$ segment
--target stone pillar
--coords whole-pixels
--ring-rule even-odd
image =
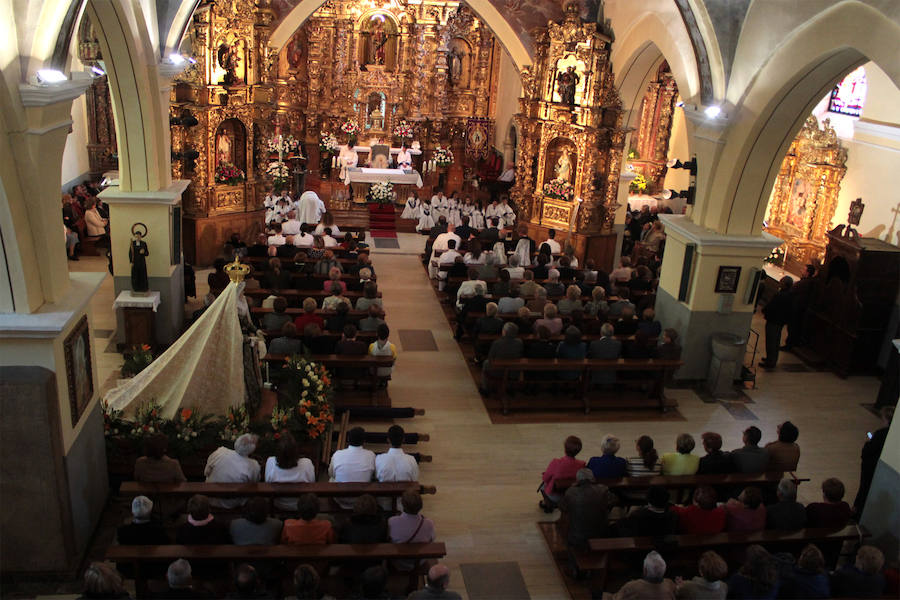
[[[765,232],[758,236],[740,236],[720,234],[700,227],[682,215],[659,215],[666,228],[667,239],[655,309],[657,317],[664,328],[673,328],[679,333],[685,364],[676,374],[676,378],[682,380],[700,380],[706,378],[711,356],[710,337],[713,333],[723,332],[745,337],[749,334],[754,308],[752,293],[756,273],[762,269],[764,257],[782,241]],[[716,293],[716,286],[719,267],[740,267],[736,293]],[[734,376],[740,374],[739,365]]]
[[[169,345],[179,336],[183,324],[184,300],[182,248],[181,239],[181,197],[190,180],[177,180],[166,189],[153,192],[124,192],[114,185],[99,194],[110,207],[110,220],[117,224],[111,231],[111,241],[115,294],[131,288],[131,266],[128,254],[132,237],[131,229],[134,224],[143,223],[147,228],[148,234],[144,240],[148,246],[147,266],[150,289],[161,293],[161,305],[155,319],[156,339],[159,344]],[[117,332],[117,341],[124,344],[124,325],[119,314]]]

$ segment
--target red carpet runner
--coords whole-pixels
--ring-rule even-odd
[[[373,203],[368,203],[368,207],[370,219],[370,233],[373,238],[396,238],[395,211],[393,204],[380,205]]]

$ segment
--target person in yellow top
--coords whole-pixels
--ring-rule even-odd
[[[395,345],[388,340],[389,334],[389,327],[385,324],[380,324],[376,331],[377,339],[369,345],[368,354],[372,356],[390,356],[396,361],[398,354]],[[393,367],[377,367],[377,376],[382,377],[391,375]]]
[[[677,452],[664,454],[661,459],[663,475],[691,475],[697,472],[699,465],[699,456],[691,454],[695,446],[695,440],[690,434],[684,433],[678,436],[676,440],[676,448]]]

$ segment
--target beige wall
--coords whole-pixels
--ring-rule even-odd
[[[62,160],[61,175],[61,181],[64,186],[73,180],[86,174],[90,169],[86,145],[88,141],[87,128],[86,97],[82,95],[73,101],[72,112],[72,129],[67,138]]]
[[[676,108],[673,115],[668,154],[668,159],[678,159],[685,161],[691,159],[691,153],[683,108]],[[685,169],[667,169],[664,184],[665,188],[677,191],[687,190],[690,184],[690,172]]]
[[[518,111],[518,101],[522,91],[521,79],[515,65],[507,52],[502,50],[500,61],[500,71],[497,92],[497,108],[495,118],[496,127],[494,144],[499,150],[504,151],[504,147],[513,117]]]

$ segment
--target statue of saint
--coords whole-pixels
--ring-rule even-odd
[[[385,65],[385,48],[388,38],[384,28],[383,22],[378,21],[371,35],[372,53],[370,60],[370,64],[381,65]]]
[[[571,162],[569,156],[569,148],[564,148],[555,166],[556,179],[560,181],[569,182],[572,168]]]
[[[217,56],[220,67],[225,70],[225,74],[223,78],[224,85],[229,86],[237,84],[238,80],[237,72],[239,60],[237,42],[233,45],[223,44],[218,47]]]
[[[216,164],[219,165],[225,163],[233,164],[233,148],[231,139],[226,132],[222,131],[218,135],[216,139]]]
[[[562,103],[569,105],[571,107],[575,107],[575,99],[576,89],[580,81],[580,77],[575,70],[575,66],[570,66],[564,71],[560,71],[557,76],[558,86],[558,90]]]
[[[148,275],[147,271],[146,258],[149,254],[148,246],[142,239],[142,235],[139,230],[133,232],[134,237],[130,243],[129,254],[129,259],[131,263],[131,283],[132,291],[138,293],[146,293],[149,289]]]
[[[459,84],[462,76],[463,66],[462,59],[462,55],[456,48],[452,48],[449,54],[449,63],[448,74],[450,85],[455,87]]]

